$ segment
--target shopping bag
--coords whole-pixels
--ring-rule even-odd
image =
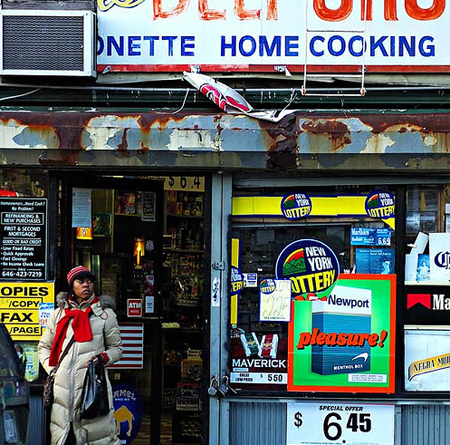
[[[91,419],[103,416],[109,413],[110,409],[108,397],[108,393],[106,380],[105,369],[102,357],[99,355],[97,367],[91,359],[87,369],[83,387],[80,417],[83,419]]]

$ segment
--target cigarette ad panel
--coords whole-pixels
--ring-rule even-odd
[[[446,329],[429,326],[406,326],[405,331],[405,390],[410,391],[450,391],[450,326]]]
[[[385,275],[341,274],[335,286],[327,298],[311,300],[293,300],[292,305],[292,313],[288,337],[288,391],[383,393],[393,393],[395,384],[394,359],[395,337],[395,304],[396,298],[395,275]]]

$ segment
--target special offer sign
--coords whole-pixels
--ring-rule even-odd
[[[356,404],[333,402],[325,403],[287,403],[287,445],[307,445],[312,444],[329,445],[334,444],[357,445],[394,445],[394,405]]]
[[[416,71],[441,71],[450,67],[450,55],[447,49],[447,30],[450,19],[450,9],[444,0],[389,0],[379,1],[365,0],[104,0],[98,0],[98,69],[114,71],[189,71],[190,66],[199,66],[202,71],[246,71],[275,72],[285,65],[292,71],[302,71],[306,63],[311,71],[337,71],[360,72],[363,65],[369,72]]]

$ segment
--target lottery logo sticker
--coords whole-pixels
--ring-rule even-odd
[[[276,288],[276,285],[274,280],[270,279],[265,279],[261,281],[260,286],[260,291],[264,294],[269,294],[273,292]]]
[[[306,300],[327,298],[334,286],[338,278],[340,271],[338,260],[334,252],[325,244],[317,240],[311,239],[302,239],[294,242],[285,247],[278,257],[275,270],[277,279],[290,279],[292,283],[292,298],[296,300]]]
[[[231,295],[237,295],[243,289],[244,285],[244,279],[243,275],[239,269],[235,267],[231,267]]]
[[[306,217],[310,215],[312,208],[312,204],[311,200],[309,196],[303,193],[295,193],[284,196],[281,202],[281,210],[284,216],[289,219],[293,220]]]
[[[366,212],[370,217],[377,218],[391,218],[395,216],[395,198],[393,194],[387,192],[377,191],[379,192],[374,192],[368,195],[365,202],[365,206]]]

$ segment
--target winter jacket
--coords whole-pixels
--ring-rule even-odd
[[[52,438],[51,445],[64,445],[72,422],[77,445],[120,445],[120,440],[115,436],[116,429],[113,406],[111,385],[107,378],[111,410],[108,415],[90,420],[80,419],[80,409],[83,385],[88,361],[96,355],[106,351],[108,358],[107,366],[119,360],[122,355],[122,343],[116,315],[113,309],[115,300],[108,296],[100,296],[98,302],[91,305],[92,311],[90,322],[93,336],[92,340],[80,343],[75,341],[62,361],[55,377],[54,390],[54,402],[52,407],[50,429]],[[56,330],[57,325],[64,315],[64,309],[68,307],[68,293],[59,293],[57,297],[58,308],[54,310],[49,319],[47,327],[38,345],[40,362],[48,374],[54,367],[49,365],[49,358]],[[71,319],[62,348],[62,352],[73,335]]]

